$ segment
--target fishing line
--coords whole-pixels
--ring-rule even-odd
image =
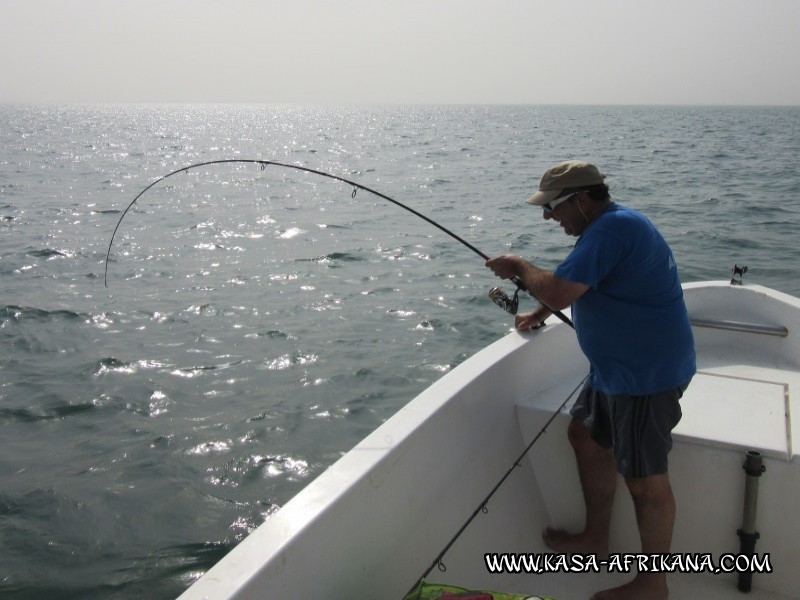
[[[363,190],[389,202],[415,215],[437,228],[465,246],[485,260],[489,260],[490,257],[473,245],[432,219],[412,208],[378,191],[364,185],[342,177],[322,171],[298,165],[258,159],[240,159],[223,159],[201,162],[178,169],[160,177],[143,189],[127,206],[120,217],[113,231],[109,244],[105,261],[104,278],[104,285],[108,288],[108,270],[113,242],[117,232],[124,218],[138,200],[150,189],[171,176],[197,168],[210,165],[236,163],[259,164],[264,171],[269,166],[293,169],[332,179],[353,186],[352,196],[354,199],[358,190]],[[510,280],[518,287],[512,299],[498,288],[493,288],[489,295],[493,301],[511,314],[516,314],[518,303],[518,294],[520,290],[528,291],[520,280],[515,277]],[[546,308],[563,322],[574,328],[569,318],[559,311],[554,310],[542,304]]]

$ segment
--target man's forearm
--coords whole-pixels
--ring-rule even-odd
[[[494,271],[501,278],[508,279],[516,276],[533,296],[548,308],[552,310],[561,310],[571,305],[573,301],[581,295],[588,289],[588,285],[569,281],[559,278],[554,272],[540,268],[516,255],[503,255],[487,261],[486,265]]]

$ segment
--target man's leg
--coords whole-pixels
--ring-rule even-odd
[[[584,530],[579,533],[569,533],[563,530],[546,529],[543,538],[548,547],[560,553],[595,553],[602,559],[608,555],[608,543],[611,513],[617,482],[617,474],[612,451],[601,446],[592,439],[589,430],[580,420],[573,418],[568,427],[568,437],[576,455],[579,475],[586,507],[586,520]]]
[[[675,502],[667,473],[640,478],[625,478],[633,499],[643,554],[669,554],[675,517]],[[593,600],[664,600],[669,596],[665,573],[639,573],[632,581],[618,588],[603,591],[593,596]]]

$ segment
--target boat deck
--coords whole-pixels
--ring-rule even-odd
[[[512,576],[506,574],[505,589],[497,591],[519,590],[519,593],[529,593],[552,597],[558,600],[586,600],[598,591],[621,585],[630,579],[630,575],[620,574],[586,574],[575,575],[540,575],[532,576],[527,575]],[[797,600],[800,596],[790,596],[755,588],[747,593],[740,592],[736,587],[735,576],[722,576],[673,573],[668,576],[668,583],[670,590],[670,598],[680,599],[729,600],[739,598],[751,600]]]
[[[672,552],[710,554],[716,562],[723,554],[739,552],[738,528],[742,525],[745,479],[742,467],[746,451],[760,451],[767,469],[760,482],[757,529],[761,537],[755,547],[759,557],[768,553],[775,573],[755,574],[749,598],[777,600],[800,597],[793,540],[800,536],[800,526],[795,518],[783,520],[778,515],[796,514],[794,499],[800,494],[797,472],[798,429],[793,427],[792,416],[800,413],[800,370],[797,365],[782,362],[769,352],[762,352],[754,365],[750,334],[728,333],[742,338],[735,344],[718,332],[696,332],[701,348],[698,371],[681,402],[684,417],[673,433],[675,445],[670,458],[670,477],[678,506]],[[543,501],[546,525],[579,531],[583,522],[582,497],[574,461],[566,436],[571,400],[548,428],[547,434],[529,454],[531,468]],[[522,591],[552,596],[558,599],[587,598],[594,592],[624,583],[632,574],[572,574],[522,575],[514,583]],[[531,441],[580,381],[585,371],[577,370],[570,376],[516,404],[524,444]],[[669,575],[671,598],[738,598],[735,574],[675,573]],[[636,553],[640,549],[632,503],[620,479],[612,524],[611,552]],[[530,552],[549,552],[539,539],[531,542]],[[786,596],[786,590],[798,589],[798,595]],[[510,578],[498,583],[513,584]]]

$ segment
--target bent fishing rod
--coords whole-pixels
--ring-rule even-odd
[[[113,242],[117,232],[124,218],[140,198],[149,190],[169,177],[197,168],[211,165],[236,163],[257,164],[261,166],[261,170],[265,170],[267,166],[273,166],[281,168],[293,169],[335,180],[353,186],[352,196],[354,199],[358,190],[363,190],[389,202],[407,211],[429,223],[465,246],[485,260],[489,261],[490,257],[473,245],[432,219],[412,208],[378,191],[364,185],[342,177],[322,171],[298,165],[258,159],[236,159],[221,159],[197,163],[175,170],[160,177],[143,189],[125,208],[114,229],[110,240],[105,261],[104,276],[104,285],[108,288],[108,270]],[[513,297],[509,298],[499,287],[493,287],[489,294],[490,298],[499,306],[511,314],[516,314],[518,307],[518,294],[520,290],[529,292],[520,279],[512,276],[511,280],[517,287]],[[574,328],[573,322],[561,312],[553,309],[539,301],[541,305],[563,322]]]

